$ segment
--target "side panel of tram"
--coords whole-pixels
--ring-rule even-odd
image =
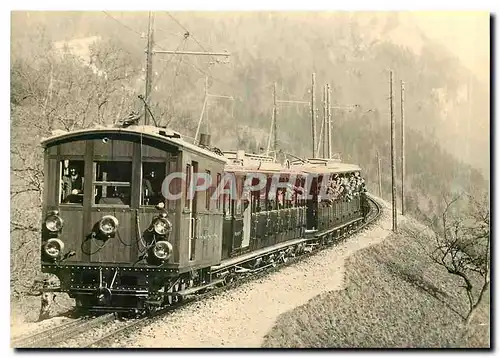
[[[289,176],[282,172],[280,176],[280,181],[295,189],[290,192],[290,197],[286,198],[286,189],[281,188],[274,191],[270,190],[274,173],[266,173],[267,185],[261,190],[251,192],[249,198],[232,200],[227,195],[223,195],[224,225],[222,248],[222,259],[237,256],[305,236],[307,230],[315,235],[320,235],[324,232],[336,227],[346,224],[353,224],[363,218],[360,202],[359,182],[360,178],[358,171],[338,172],[334,171],[321,173],[316,169],[309,174],[297,176],[294,183],[289,183]],[[339,187],[345,190],[353,191],[348,196],[344,194],[332,200],[332,196],[321,197],[321,186],[325,176],[325,182],[339,180]],[[249,174],[236,171],[227,173],[234,176],[238,193]],[[303,195],[307,190],[311,196],[307,199]],[[257,181],[253,179],[252,186],[256,187]]]
[[[232,199],[225,193],[223,197],[224,227],[222,250],[222,258],[225,259],[267,247],[303,236],[306,224],[305,211],[305,202],[297,192],[292,190],[287,198],[285,188],[280,188],[273,192],[270,189],[274,173],[266,173],[267,182],[263,189],[250,192],[247,198],[240,198],[242,188],[248,174],[230,171],[226,174],[232,175],[235,179],[239,199]],[[293,187],[302,185],[303,179],[299,177],[295,183],[289,183],[287,174],[281,174],[280,182],[288,184]],[[255,177],[252,183],[254,187],[259,186]]]
[[[320,232],[350,222],[363,219],[363,214],[361,208],[361,204],[360,193],[358,183],[353,183],[353,190],[349,197],[345,196],[331,201],[320,197],[318,201],[317,195],[314,201],[315,205],[315,218],[314,225]],[[328,176],[329,181],[334,181],[336,177],[348,180],[356,181],[360,180],[359,172],[347,172],[345,173],[328,173],[319,176],[318,181],[322,184],[324,176]]]
[[[182,200],[177,201],[180,205],[182,231],[180,236],[186,239],[181,241],[179,249],[182,254],[180,260],[181,271],[186,271],[206,267],[220,262],[221,258],[222,226],[223,217],[221,200],[216,198],[215,192],[222,179],[224,171],[223,164],[209,160],[197,152],[183,152],[182,169],[186,179],[185,183],[189,183],[193,193],[191,197],[189,187],[184,185],[182,193]],[[194,191],[195,185],[204,185],[195,173],[211,178],[210,187],[206,190]]]

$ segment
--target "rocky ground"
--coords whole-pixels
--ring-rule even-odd
[[[74,309],[74,300],[69,298],[66,294],[58,294],[55,299],[51,307],[50,318],[42,321],[38,321],[40,309],[40,297],[36,296],[27,296],[20,299],[18,298],[11,298],[11,315],[10,328],[11,338],[15,338],[44,330],[62,323],[69,319],[68,314]]]

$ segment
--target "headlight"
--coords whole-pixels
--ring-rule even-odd
[[[158,235],[165,235],[170,231],[172,226],[171,223],[165,218],[162,217],[154,219],[153,223],[153,227],[155,231]]]
[[[161,260],[166,260],[171,256],[173,248],[171,244],[172,243],[170,243],[166,241],[158,241],[155,245],[153,249],[153,253],[155,257]]]
[[[102,218],[99,223],[99,229],[103,234],[108,235],[113,234],[117,229],[118,225],[118,221],[114,216],[108,215]]]
[[[64,243],[59,239],[58,239],[53,238],[48,240],[44,247],[45,253],[49,256],[53,258],[55,258],[61,255],[63,251],[64,247]]]
[[[45,225],[48,230],[52,232],[57,232],[61,230],[63,226],[63,219],[59,216],[56,214],[50,214],[45,220]]]

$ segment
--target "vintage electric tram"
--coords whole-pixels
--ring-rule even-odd
[[[59,281],[56,287],[45,287],[46,291],[65,292],[76,299],[77,306],[85,310],[113,312],[144,312],[177,302],[185,297],[275,264],[314,247],[337,239],[361,223],[366,214],[362,209],[363,185],[359,166],[344,164],[337,160],[305,160],[300,162],[279,164],[269,157],[240,151],[223,153],[208,146],[191,144],[178,133],[169,129],[138,125],[125,126],[116,125],[68,132],[59,131],[43,141],[45,178],[41,252],[42,271],[56,275]],[[207,190],[195,191],[197,173],[202,173],[213,179]],[[174,173],[185,179],[166,182],[165,178]],[[174,196],[165,198],[166,190]]]

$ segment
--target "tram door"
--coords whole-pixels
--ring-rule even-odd
[[[233,242],[232,249],[233,251],[242,248],[243,236],[243,205],[242,201],[239,197],[238,199],[233,201]]]
[[[233,236],[232,225],[232,202],[229,198],[228,194],[224,194],[223,199],[223,211],[224,215],[223,222],[223,228],[222,251],[222,259],[226,259],[230,257],[230,255],[232,248],[232,240]]]
[[[251,225],[251,209],[249,200],[246,200],[242,197],[243,193],[243,186],[245,177],[239,175],[236,179],[236,186],[237,198],[234,202],[233,209],[233,242],[232,249],[235,250],[242,249],[249,246]]]
[[[189,214],[189,223],[190,221],[189,230],[189,246],[188,253],[190,261],[195,260],[196,245],[197,233],[197,194],[194,190],[195,183],[193,178],[198,169],[198,162],[192,161],[191,165],[188,164],[186,168],[187,197],[187,206]]]
[[[307,190],[310,190],[309,194],[312,194],[312,199],[307,200],[306,222],[307,224],[306,229],[311,230],[318,229],[318,197],[317,190],[318,182],[317,178],[308,178],[305,180],[312,180],[311,184],[306,183]]]
[[[248,247],[250,243],[251,223],[251,207],[249,199],[248,201],[244,201],[243,206],[243,234],[242,247]]]

